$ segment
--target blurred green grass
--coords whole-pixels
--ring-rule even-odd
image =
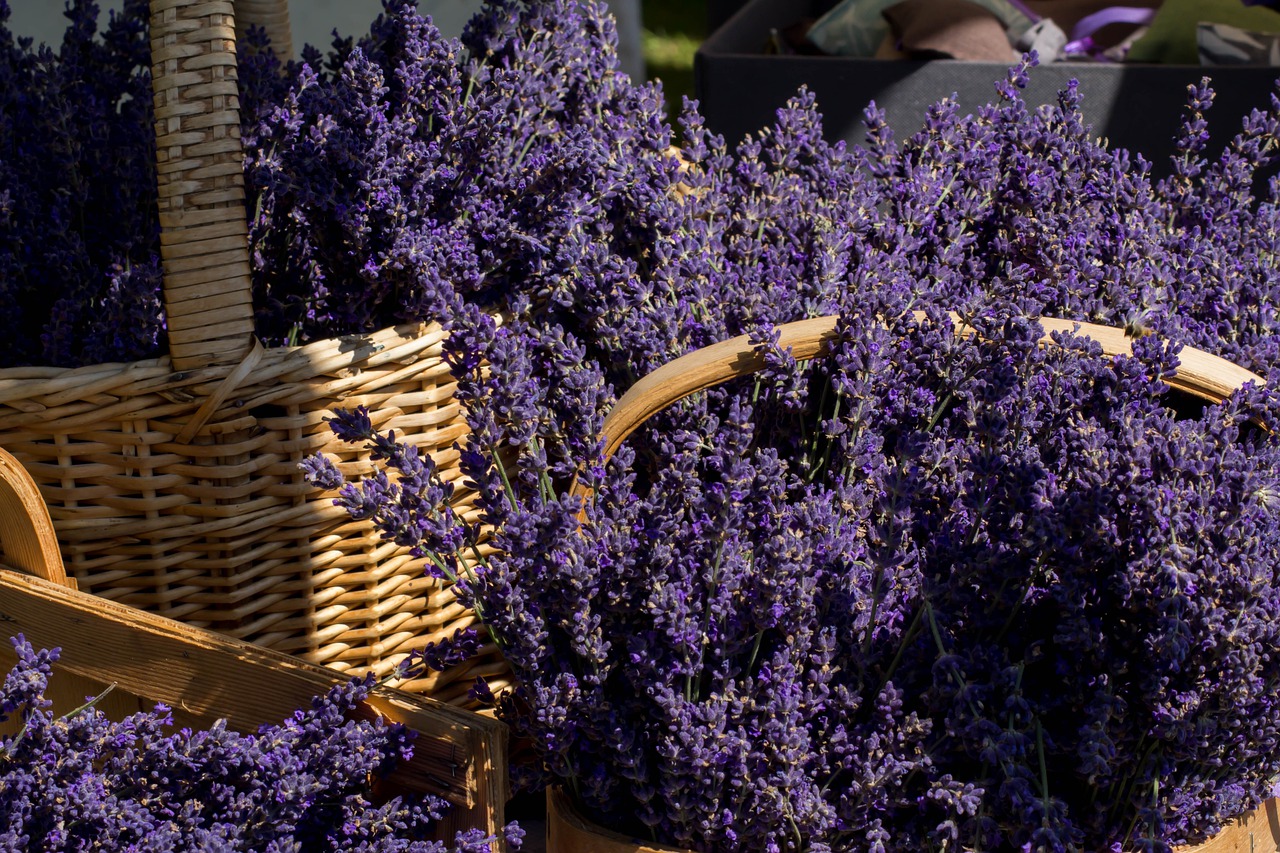
[[[661,79],[669,115],[678,115],[683,96],[694,97],[693,57],[698,45],[706,38],[707,12],[705,3],[694,0],[643,0],[641,13],[643,22],[642,45],[648,79]]]

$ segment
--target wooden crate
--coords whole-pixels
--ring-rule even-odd
[[[0,631],[10,636],[22,633],[37,648],[62,648],[49,695],[59,713],[71,710],[112,682],[116,687],[102,707],[116,717],[163,702],[174,708],[177,723],[204,728],[223,717],[237,730],[250,733],[265,723],[278,723],[349,677],[297,658],[79,592],[65,575],[52,525],[36,485],[12,456],[0,449]],[[387,782],[408,793],[428,792],[444,797],[456,805],[450,820],[439,828],[440,838],[450,838],[456,829],[479,827],[496,834],[503,824],[508,790],[506,726],[487,717],[390,688],[376,688],[364,705],[362,712],[400,722],[417,732],[413,760],[399,768]],[[0,664],[11,666],[15,659],[6,642],[0,645]]]

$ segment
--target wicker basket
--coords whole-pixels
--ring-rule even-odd
[[[612,456],[625,440],[651,417],[691,394],[764,369],[765,361],[745,335],[692,352],[666,364],[641,379],[619,399],[604,421],[605,456]],[[677,849],[630,838],[595,824],[578,812],[567,791],[553,786],[547,790],[547,852],[556,853],[683,853]],[[1179,370],[1167,383],[1175,390],[1209,402],[1219,402],[1249,381],[1263,383],[1260,377],[1228,361],[1192,348],[1181,350]],[[1280,850],[1280,800],[1271,798],[1201,845],[1179,849],[1177,853],[1247,853]],[[778,345],[789,350],[796,360],[806,360],[819,356],[835,335],[839,317],[829,316],[780,325]],[[1093,338],[1107,355],[1131,354],[1130,342],[1123,329],[1042,317],[1046,345],[1055,331],[1073,332]],[[579,486],[576,493],[589,499],[590,491]],[[969,328],[952,315],[960,332]]]
[[[35,484],[12,456],[0,450],[0,617],[6,633],[0,639],[0,668],[7,670],[16,659],[4,638],[21,633],[37,648],[62,648],[47,695],[56,715],[80,707],[86,695],[97,695],[107,683],[116,686],[97,706],[115,720],[162,702],[173,708],[175,725],[207,729],[216,719],[226,719],[234,729],[248,733],[267,723],[277,723],[344,680],[344,676],[293,658],[76,591],[64,573],[55,534]],[[439,839],[450,841],[457,830],[479,826],[492,834],[502,828],[508,792],[506,726],[485,716],[379,686],[367,698],[360,712],[396,720],[417,732],[412,759],[386,779],[387,792],[434,793],[456,804],[447,821],[437,829]]]
[[[409,651],[472,623],[474,617],[402,549],[382,543],[369,524],[354,523],[302,477],[297,462],[316,451],[332,453],[350,477],[373,471],[367,456],[336,440],[323,420],[334,408],[366,405],[377,425],[432,453],[446,476],[457,476],[454,444],[466,431],[440,347],[444,334],[437,326],[406,326],[298,347],[265,350],[254,341],[236,75],[234,17],[230,0],[152,0],[151,30],[164,291],[171,355],[162,359],[70,369],[28,368],[0,369],[0,440],[35,478],[52,515],[68,573],[83,591],[288,653],[340,670],[387,672]],[[491,645],[472,660],[439,676],[400,686],[463,705],[477,674],[504,687],[507,668]],[[239,2],[263,23],[289,31],[282,2]]]

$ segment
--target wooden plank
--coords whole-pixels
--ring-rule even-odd
[[[55,671],[43,696],[52,703],[49,711],[56,716],[67,714],[83,705],[88,697],[96,697],[103,693],[108,684],[68,672],[60,672],[55,664]],[[149,710],[149,706],[137,697],[117,688],[111,690],[96,703],[96,707],[113,720],[120,720],[136,712]],[[17,656],[6,637],[0,639],[0,673],[7,673],[17,662]],[[23,728],[20,716],[15,714],[0,724],[0,732],[9,735],[15,734]]]
[[[20,632],[37,648],[61,647],[60,669],[97,682],[116,682],[122,690],[152,703],[160,701],[204,721],[224,717],[238,731],[254,731],[262,724],[277,723],[347,678],[342,674],[275,652],[121,605],[7,569],[0,569],[0,624],[10,637]],[[417,731],[414,759],[396,771],[389,783],[413,792],[429,792],[445,797],[456,805],[444,838],[457,826],[500,830],[507,793],[506,726],[487,717],[380,686],[368,700],[366,713],[380,715]]]

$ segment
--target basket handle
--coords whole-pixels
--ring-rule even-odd
[[[46,580],[74,589],[75,581],[66,575],[54,527],[44,500],[31,476],[10,452],[0,449],[0,548],[6,562],[13,567]]]
[[[691,394],[758,371],[764,367],[764,358],[755,351],[747,334],[694,351],[657,368],[633,385],[617,402],[603,424],[604,458],[611,458],[625,439],[649,418]],[[1194,348],[1183,347],[1177,374],[1167,383],[1173,388],[1211,402],[1220,402],[1248,381],[1264,384],[1263,378],[1226,360]],[[780,325],[778,346],[790,350],[796,360],[809,360],[821,354],[835,335],[839,316],[826,316]],[[1121,328],[1050,318],[1039,319],[1045,333],[1041,343],[1051,343],[1052,332],[1072,332],[1094,339],[1108,356],[1131,354],[1130,340]],[[974,330],[953,312],[952,319],[961,335],[971,335]],[[575,491],[586,492],[575,484]]]
[[[273,53],[284,63],[293,58],[293,46],[288,4],[287,0],[235,0],[236,28],[237,38],[243,38],[248,28],[255,25],[263,28],[270,39]]]
[[[177,370],[239,363],[251,349],[254,332],[235,47],[235,18],[232,0],[151,0],[150,32],[155,121],[158,200],[164,297],[172,366]],[[247,15],[267,14],[261,2],[244,3]],[[278,30],[280,21],[278,8],[273,21]]]

